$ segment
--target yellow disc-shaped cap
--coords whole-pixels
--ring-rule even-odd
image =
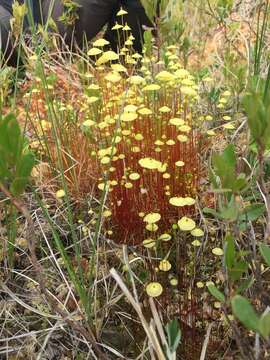
[[[146,293],[151,297],[157,297],[161,295],[163,291],[163,288],[161,284],[157,282],[150,282],[146,287]]]
[[[217,256],[222,256],[224,252],[223,251],[222,249],[217,247],[217,248],[212,249],[212,253]]]
[[[149,224],[153,224],[157,222],[161,219],[161,215],[158,213],[151,212],[153,213],[148,213],[144,218],[143,220]]]
[[[200,229],[200,228],[196,228],[191,231],[191,235],[195,237],[202,237],[204,234],[203,230]]]
[[[178,226],[180,230],[185,231],[191,231],[196,227],[196,223],[191,219],[185,216],[181,218],[178,222]]]
[[[163,259],[165,260],[161,260],[159,264],[159,269],[162,271],[166,272],[170,270],[172,266],[171,267],[171,263],[167,260]]]

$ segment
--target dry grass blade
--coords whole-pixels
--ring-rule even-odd
[[[204,342],[202,348],[201,354],[200,356],[200,360],[205,360],[207,349],[209,342],[211,332],[213,325],[213,323],[212,323],[208,326]]]
[[[110,271],[110,273],[121,289],[131,304],[138,315],[142,325],[148,338],[148,339],[154,350],[158,359],[161,360],[166,360],[166,358],[163,352],[156,333],[154,329],[149,325],[142,312],[140,305],[136,302],[134,298],[128,289],[119,275],[113,267]]]
[[[10,298],[14,300],[15,301],[24,308],[43,317],[50,319],[58,320],[58,321],[60,320],[59,316],[54,315],[43,312],[29,305],[22,300],[14,294],[14,292],[9,289],[6,285],[2,283],[0,286],[3,292],[4,292],[10,296]]]
[[[169,347],[166,338],[160,318],[154,301],[153,298],[149,298],[149,301],[151,310],[156,327],[159,335],[162,342],[162,344],[166,349],[168,354],[169,352]]]
[[[102,352],[97,344],[95,337],[90,328],[85,328],[78,323],[70,319],[70,315],[65,311],[60,308],[58,303],[55,298],[51,295],[46,286],[43,269],[41,265],[38,260],[36,253],[36,237],[34,224],[31,216],[27,208],[16,198],[6,189],[4,185],[0,183],[0,189],[4,195],[8,197],[13,204],[25,217],[29,224],[28,245],[29,250],[32,263],[35,271],[38,276],[38,281],[41,291],[50,305],[52,309],[60,315],[71,328],[76,331],[80,333],[93,347],[95,351],[101,360],[108,360],[107,356]]]

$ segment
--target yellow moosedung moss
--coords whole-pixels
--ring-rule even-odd
[[[200,228],[196,228],[191,231],[191,235],[195,237],[200,237],[204,236],[204,234],[203,230],[200,229]]]
[[[157,222],[161,219],[161,215],[158,213],[151,213],[147,214],[144,218],[143,221],[148,223],[149,224],[153,224]]]
[[[166,241],[164,242],[169,241],[170,241],[172,237],[171,235],[167,233],[164,233],[160,235],[158,239],[158,240],[162,241]]]
[[[182,167],[186,164],[182,161],[178,161],[174,164],[178,167]]]
[[[104,47],[104,46],[109,44],[110,43],[106,40],[102,38],[99,39],[97,39],[94,43],[93,41],[93,46],[96,47]]]
[[[180,230],[185,231],[190,231],[192,230],[196,227],[196,223],[191,219],[185,216],[181,218],[178,222],[178,226]]]
[[[183,119],[179,118],[173,118],[169,120],[169,122],[171,125],[180,126],[184,125],[184,123],[185,123]]]
[[[191,206],[195,204],[195,200],[190,197],[173,197],[169,199],[169,203],[174,206],[180,207],[187,206]]]
[[[122,79],[118,72],[114,71],[115,72],[111,72],[105,76],[105,79],[110,82],[113,83],[118,83]]]
[[[137,120],[138,115],[134,112],[125,112],[120,116],[120,120],[126,122],[130,122],[135,120],[136,118]]]
[[[56,198],[60,199],[61,198],[65,197],[66,194],[64,190],[62,189],[58,190],[55,194]]]
[[[158,297],[162,294],[163,290],[163,288],[161,284],[157,282],[150,282],[146,287],[146,293],[151,297]]]
[[[104,64],[110,61],[118,60],[120,56],[113,51],[109,50],[109,51],[104,52],[99,58],[96,62],[96,65],[99,66]]]
[[[172,266],[171,267],[171,263],[168,260],[164,259],[165,260],[161,260],[159,264],[159,269],[162,271],[166,272],[170,270]]]
[[[161,82],[166,82],[164,83],[168,82],[173,81],[175,80],[175,76],[169,72],[167,71],[162,71],[156,75],[156,79]]]
[[[91,48],[88,52],[87,54],[90,56],[95,56],[100,55],[103,51],[101,49],[97,48]]]
[[[156,232],[158,229],[158,225],[154,223],[147,223],[146,228],[148,231],[152,232]]]
[[[157,84],[150,84],[148,85],[143,88],[143,91],[147,92],[148,91],[157,91],[161,89],[161,87]]]
[[[146,115],[144,116],[148,115],[152,115],[153,114],[152,110],[151,110],[147,108],[144,107],[140,109],[139,108],[138,113],[141,115]]]
[[[148,157],[147,158],[143,158],[139,160],[139,165],[144,168],[152,170],[156,170],[160,168],[161,168],[162,164],[161,162],[152,158]]]
[[[140,174],[136,173],[131,173],[129,176],[130,180],[133,180],[134,181],[139,179],[140,178]]]
[[[145,239],[143,242],[143,246],[146,248],[153,248],[155,246],[156,242],[154,239],[148,238],[149,239]]]
[[[212,248],[212,253],[217,256],[222,256],[224,253],[222,249],[217,247],[213,249]]]

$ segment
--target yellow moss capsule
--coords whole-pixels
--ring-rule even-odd
[[[65,197],[66,193],[65,194],[65,190],[61,189],[59,190],[55,193],[56,198],[60,199],[64,197]]]
[[[153,213],[149,213],[144,217],[143,221],[148,223],[149,224],[153,224],[157,222],[161,219],[161,215],[158,213],[157,213],[151,212]]]
[[[185,216],[181,218],[178,222],[178,226],[180,230],[185,231],[190,231],[192,230],[196,227],[196,223],[191,219]]]
[[[163,288],[161,284],[157,282],[150,282],[146,287],[146,293],[151,297],[157,297],[161,295],[163,291]]]
[[[153,224],[151,223],[146,225],[146,229],[151,232],[156,232],[158,229],[158,225],[153,223]]]
[[[166,272],[170,270],[172,266],[171,267],[171,263],[168,260],[164,259],[165,260],[161,260],[159,264],[159,269],[162,271]]]

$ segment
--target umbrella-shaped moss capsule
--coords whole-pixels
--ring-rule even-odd
[[[200,237],[204,236],[204,234],[203,230],[202,230],[199,228],[195,228],[191,231],[191,235],[195,237]]]
[[[144,217],[143,221],[148,223],[149,224],[153,224],[157,222],[161,219],[161,215],[158,213],[156,213],[152,212],[154,213],[149,213]]]
[[[151,297],[157,297],[161,295],[163,291],[163,288],[161,284],[157,282],[150,282],[146,287],[146,293]]]
[[[187,217],[186,218],[185,216],[181,218],[178,222],[178,226],[180,230],[185,231],[191,231],[196,227],[196,223],[191,219]]]
[[[171,267],[171,263],[168,260],[164,259],[165,260],[161,260],[159,264],[159,269],[162,271],[166,272],[170,270],[172,266]]]

